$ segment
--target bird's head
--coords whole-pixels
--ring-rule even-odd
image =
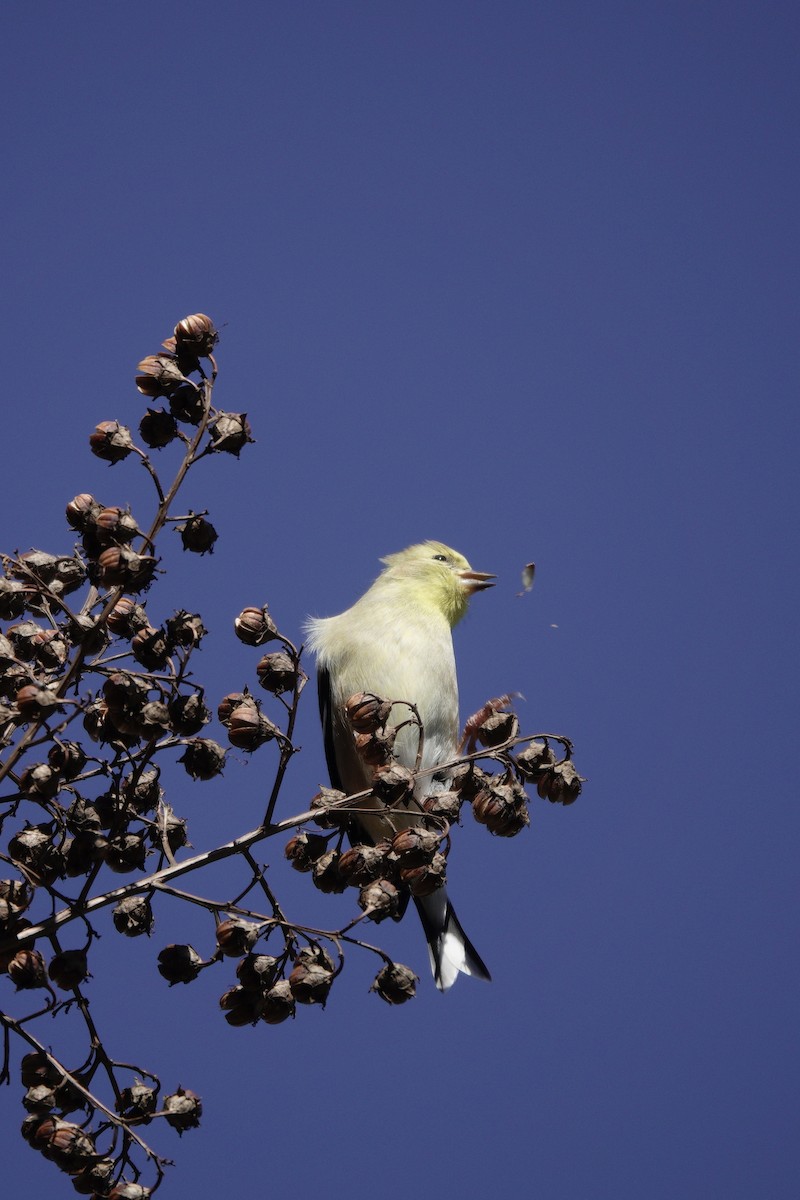
[[[381,559],[387,568],[381,577],[387,582],[402,583],[417,600],[438,608],[453,627],[464,615],[472,593],[492,587],[495,575],[474,571],[465,557],[456,551],[437,541],[427,541]]]

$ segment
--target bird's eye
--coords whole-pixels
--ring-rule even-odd
[[[446,555],[442,554],[437,554],[433,556],[434,561],[447,562],[448,560]]]

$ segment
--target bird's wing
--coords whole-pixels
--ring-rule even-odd
[[[329,669],[318,666],[317,675],[319,707],[323,733],[325,753],[331,786],[337,790],[344,791],[335,752],[334,725],[332,693]]]

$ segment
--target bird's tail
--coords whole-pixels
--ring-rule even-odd
[[[490,973],[466,935],[450,902],[445,888],[440,888],[429,896],[414,899],[427,940],[431,968],[437,988],[442,992],[451,987],[460,972],[490,982]]]

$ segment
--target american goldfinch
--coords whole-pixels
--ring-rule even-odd
[[[316,653],[320,707],[331,784],[349,795],[370,788],[370,772],[356,751],[352,730],[345,715],[346,702],[356,693],[367,692],[386,700],[411,702],[417,706],[424,730],[421,770],[433,768],[456,757],[459,737],[458,692],[451,629],[465,614],[471,594],[491,586],[494,576],[472,570],[465,557],[437,541],[427,541],[381,559],[386,567],[366,593],[348,610],[336,616],[308,621],[309,646]],[[443,887],[431,895],[415,899],[428,944],[431,967],[438,989],[447,990],[460,972],[489,980],[489,972],[466,936]],[[357,817],[361,835],[373,843],[419,821],[419,801],[426,793],[447,788],[446,774],[425,776],[417,782],[415,803],[376,814],[374,798]],[[397,735],[393,752],[403,765],[414,768],[418,753],[419,729],[408,723]],[[389,719],[389,727],[407,721],[408,710],[396,704]]]

